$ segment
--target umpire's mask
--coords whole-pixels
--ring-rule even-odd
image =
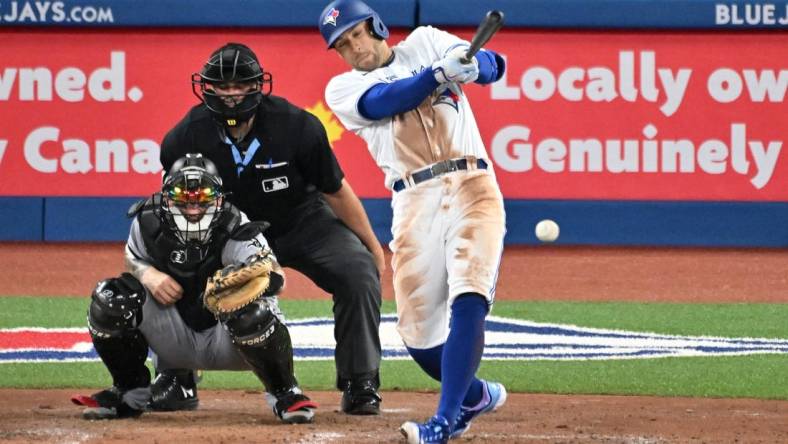
[[[231,127],[235,126],[250,119],[254,114],[265,96],[269,95],[272,90],[272,77],[270,73],[264,71],[260,65],[256,55],[249,47],[239,43],[229,43],[214,51],[199,73],[192,74],[192,91],[212,113],[217,120]]]

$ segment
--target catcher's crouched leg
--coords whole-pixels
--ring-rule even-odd
[[[142,319],[142,309],[146,296],[145,289],[139,281],[128,273],[123,273],[120,277],[104,280],[98,283],[91,296],[91,301],[88,311],[88,325],[94,347],[112,376],[114,386],[89,396],[78,395],[71,398],[73,403],[87,407],[83,414],[84,419],[114,419],[139,416],[145,408],[149,398],[150,373],[145,364],[148,352],[148,343],[138,329]]]
[[[317,405],[301,392],[293,372],[293,353],[291,339],[287,327],[282,323],[277,315],[276,298],[263,297],[236,311],[223,316],[222,322],[229,332],[238,350],[264,385],[268,393],[267,400],[273,411],[284,423],[307,423],[312,421]]]

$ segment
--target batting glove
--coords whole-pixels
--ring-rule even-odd
[[[467,46],[458,46],[450,51],[444,58],[433,63],[432,68],[435,79],[440,83],[454,82],[459,83],[470,83],[477,79],[479,74],[478,60],[474,56],[469,63],[461,63],[467,51]]]

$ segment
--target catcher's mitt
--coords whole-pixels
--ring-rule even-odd
[[[236,311],[261,297],[268,287],[270,282],[270,273],[273,268],[273,262],[269,251],[255,255],[244,264],[228,266],[215,272],[213,276],[208,279],[203,297],[204,306],[216,316]]]

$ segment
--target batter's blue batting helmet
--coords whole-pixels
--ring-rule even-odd
[[[381,39],[386,39],[389,35],[389,31],[382,21],[379,15],[371,8],[361,0],[335,0],[328,4],[319,17],[318,26],[328,48],[332,47],[334,43],[343,33],[357,24],[363,21],[371,19],[371,30],[374,35]]]

